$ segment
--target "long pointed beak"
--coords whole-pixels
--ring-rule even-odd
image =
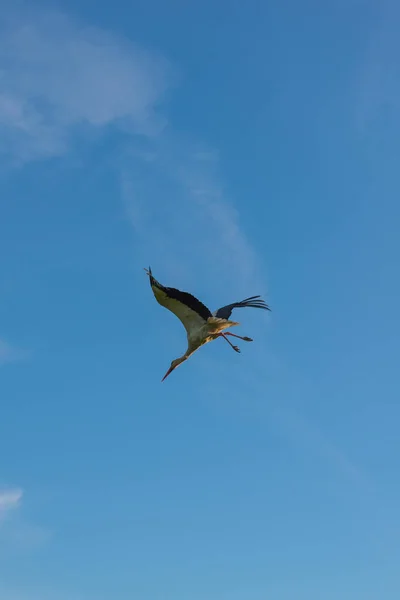
[[[164,376],[161,381],[163,382],[172,372],[175,369],[172,367],[170,367]]]

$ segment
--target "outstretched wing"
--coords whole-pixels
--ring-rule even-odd
[[[233,303],[220,308],[214,314],[214,316],[228,320],[234,308],[247,307],[262,308],[260,309],[270,310],[269,306],[262,300],[260,296],[254,296],[244,300],[240,302]]]
[[[195,297],[187,292],[183,292],[174,288],[166,287],[159,283],[153,276],[150,268],[146,271],[149,276],[151,288],[158,303],[166,308],[176,315],[182,322],[188,334],[195,329],[199,328],[204,325],[208,318],[213,316],[211,311]]]

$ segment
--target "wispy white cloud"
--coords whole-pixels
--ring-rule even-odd
[[[23,491],[18,488],[0,489],[0,519],[5,518],[8,513],[13,510],[17,509],[20,505],[23,494]]]
[[[0,19],[0,152],[10,160],[20,163],[31,160],[62,155],[70,148],[74,139],[88,138],[103,134],[113,125],[123,131],[127,149],[121,171],[121,183],[125,202],[135,227],[137,244],[147,265],[148,257],[153,257],[155,268],[168,259],[170,272],[176,274],[188,272],[195,267],[208,274],[208,281],[222,278],[229,289],[238,291],[254,284],[257,267],[256,255],[240,224],[240,216],[224,192],[218,172],[218,151],[180,135],[171,124],[164,130],[167,123],[158,108],[168,87],[175,81],[175,71],[163,57],[153,55],[124,38],[99,28],[87,27],[60,13],[49,13],[30,8]],[[155,240],[162,253],[149,252]],[[137,152],[139,139],[147,146]]]
[[[24,520],[21,514],[22,503],[24,495],[22,488],[10,487],[0,488],[0,555],[5,552],[16,551],[28,551],[41,546],[49,540],[51,536],[50,532],[42,527]]]
[[[157,106],[168,84],[171,72],[167,61],[135,47],[130,41],[94,27],[86,27],[65,15],[40,11],[23,5],[23,10],[1,15],[0,24],[0,151],[6,156],[20,162],[38,158],[57,156],[66,151],[74,134],[93,135],[94,131],[112,124],[136,133],[153,135],[163,127],[164,122],[157,112]]]

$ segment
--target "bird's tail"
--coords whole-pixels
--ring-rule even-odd
[[[223,330],[231,327],[240,325],[240,323],[221,318],[220,318],[213,316],[208,318],[207,323],[211,332],[216,333]]]

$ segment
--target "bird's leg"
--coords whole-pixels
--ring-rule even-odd
[[[239,347],[232,344],[225,336],[227,334],[220,333],[219,336],[226,340],[231,347],[237,352],[240,353],[240,351]]]
[[[242,339],[242,340],[250,342],[254,340],[253,339],[246,336],[245,337],[239,336],[235,334],[228,332],[227,332],[223,335],[226,335],[238,338],[238,339]]]

